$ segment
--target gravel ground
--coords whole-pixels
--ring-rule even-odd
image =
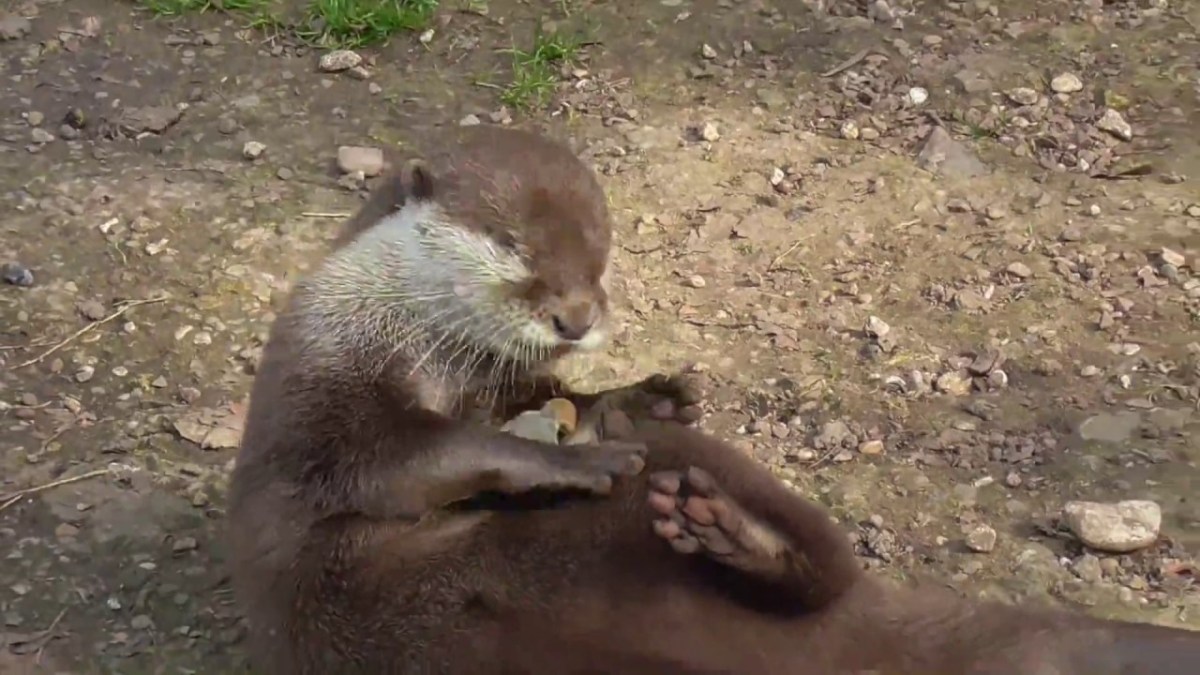
[[[620,328],[607,355],[569,365],[572,376],[595,388],[682,367],[706,374],[712,401],[703,423],[832,509],[855,535],[863,562],[894,578],[927,577],[968,594],[1071,605],[1096,614],[1200,629],[1195,553],[1200,546],[1200,161],[1200,3],[1183,1],[826,2],[660,0],[627,12],[610,1],[563,0],[547,15],[513,0],[443,6],[428,30],[398,35],[383,47],[359,49],[355,67],[334,71],[323,51],[246,28],[244,18],[212,11],[165,20],[112,0],[12,3],[0,19],[0,57],[6,63],[0,150],[0,429],[0,673],[231,673],[244,671],[241,620],[230,603],[221,536],[225,484],[238,441],[245,397],[273,310],[358,200],[380,162],[415,149],[440,125],[491,123],[542,126],[571,139],[610,191],[618,230]],[[559,82],[544,106],[530,111],[503,105],[511,58],[499,50],[530,40],[538,23],[547,31],[589,30],[576,62],[551,71]]]

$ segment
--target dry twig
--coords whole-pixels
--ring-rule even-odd
[[[110,470],[106,468],[89,472],[75,476],[60,479],[44,484],[24,489],[13,493],[0,504],[0,511],[3,511],[25,497],[57,487],[104,475],[111,474]]]
[[[167,297],[159,297],[150,299],[130,301],[125,303],[114,312],[107,316],[88,324],[54,345],[37,356],[14,366],[14,370],[41,362],[46,358],[98,326],[108,323],[122,316],[131,309],[138,306],[157,303],[165,301]]]

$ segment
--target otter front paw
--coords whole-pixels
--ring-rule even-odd
[[[639,474],[645,467],[646,446],[640,443],[618,442],[605,442],[597,444],[566,446],[547,450],[546,461],[536,467],[525,467],[515,468],[501,476],[499,490],[512,494],[537,490],[561,490],[578,489],[601,495],[611,494],[614,479],[621,476],[631,476]]]
[[[652,523],[655,534],[666,541],[676,552],[687,555],[703,553],[724,564],[749,572],[775,574],[782,568],[781,556],[787,547],[783,539],[770,528],[749,514],[735,501],[720,489],[713,477],[702,469],[692,467],[684,471],[657,472],[650,477],[648,503],[658,517]]]
[[[596,396],[587,409],[581,426],[594,425],[604,438],[621,438],[632,432],[634,423],[640,419],[647,419],[692,424],[699,420],[702,413],[700,405],[704,397],[698,377],[693,375],[673,375],[657,374],[635,384],[601,393]]]

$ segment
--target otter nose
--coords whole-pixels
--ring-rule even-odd
[[[595,313],[589,308],[573,311],[557,313],[552,316],[553,328],[559,337],[570,342],[574,342],[584,339],[595,323]]]

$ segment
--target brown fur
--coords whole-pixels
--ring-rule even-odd
[[[1079,616],[969,603],[935,590],[902,592],[861,574],[842,531],[818,508],[791,492],[760,466],[714,439],[671,425],[643,431],[650,471],[624,479],[641,468],[640,452],[632,446],[561,447],[517,439],[461,419],[461,410],[439,411],[416,406],[422,388],[443,383],[421,381],[404,362],[377,371],[366,366],[387,344],[336,353],[316,348],[306,331],[303,283],[273,330],[256,379],[230,500],[235,589],[252,625],[251,647],[257,666],[267,674],[390,673],[785,673],[823,675],[842,673],[940,674],[965,673],[1190,673],[1200,653],[1197,635],[1147,626],[1102,622]],[[408,165],[396,178],[401,200],[459,185],[439,197],[486,228],[488,210],[503,203],[514,245],[528,247],[549,279],[570,276],[543,258],[562,245],[586,262],[595,256],[584,251],[603,228],[556,198],[551,178],[516,135],[499,140],[484,134],[464,156],[491,162],[490,168],[459,158],[427,172],[422,164]],[[481,189],[492,203],[472,207],[464,196]],[[352,220],[345,245],[370,225]],[[709,483],[697,479],[687,466],[703,469]],[[397,199],[384,194],[368,210]],[[531,191],[505,191],[515,182]]]

